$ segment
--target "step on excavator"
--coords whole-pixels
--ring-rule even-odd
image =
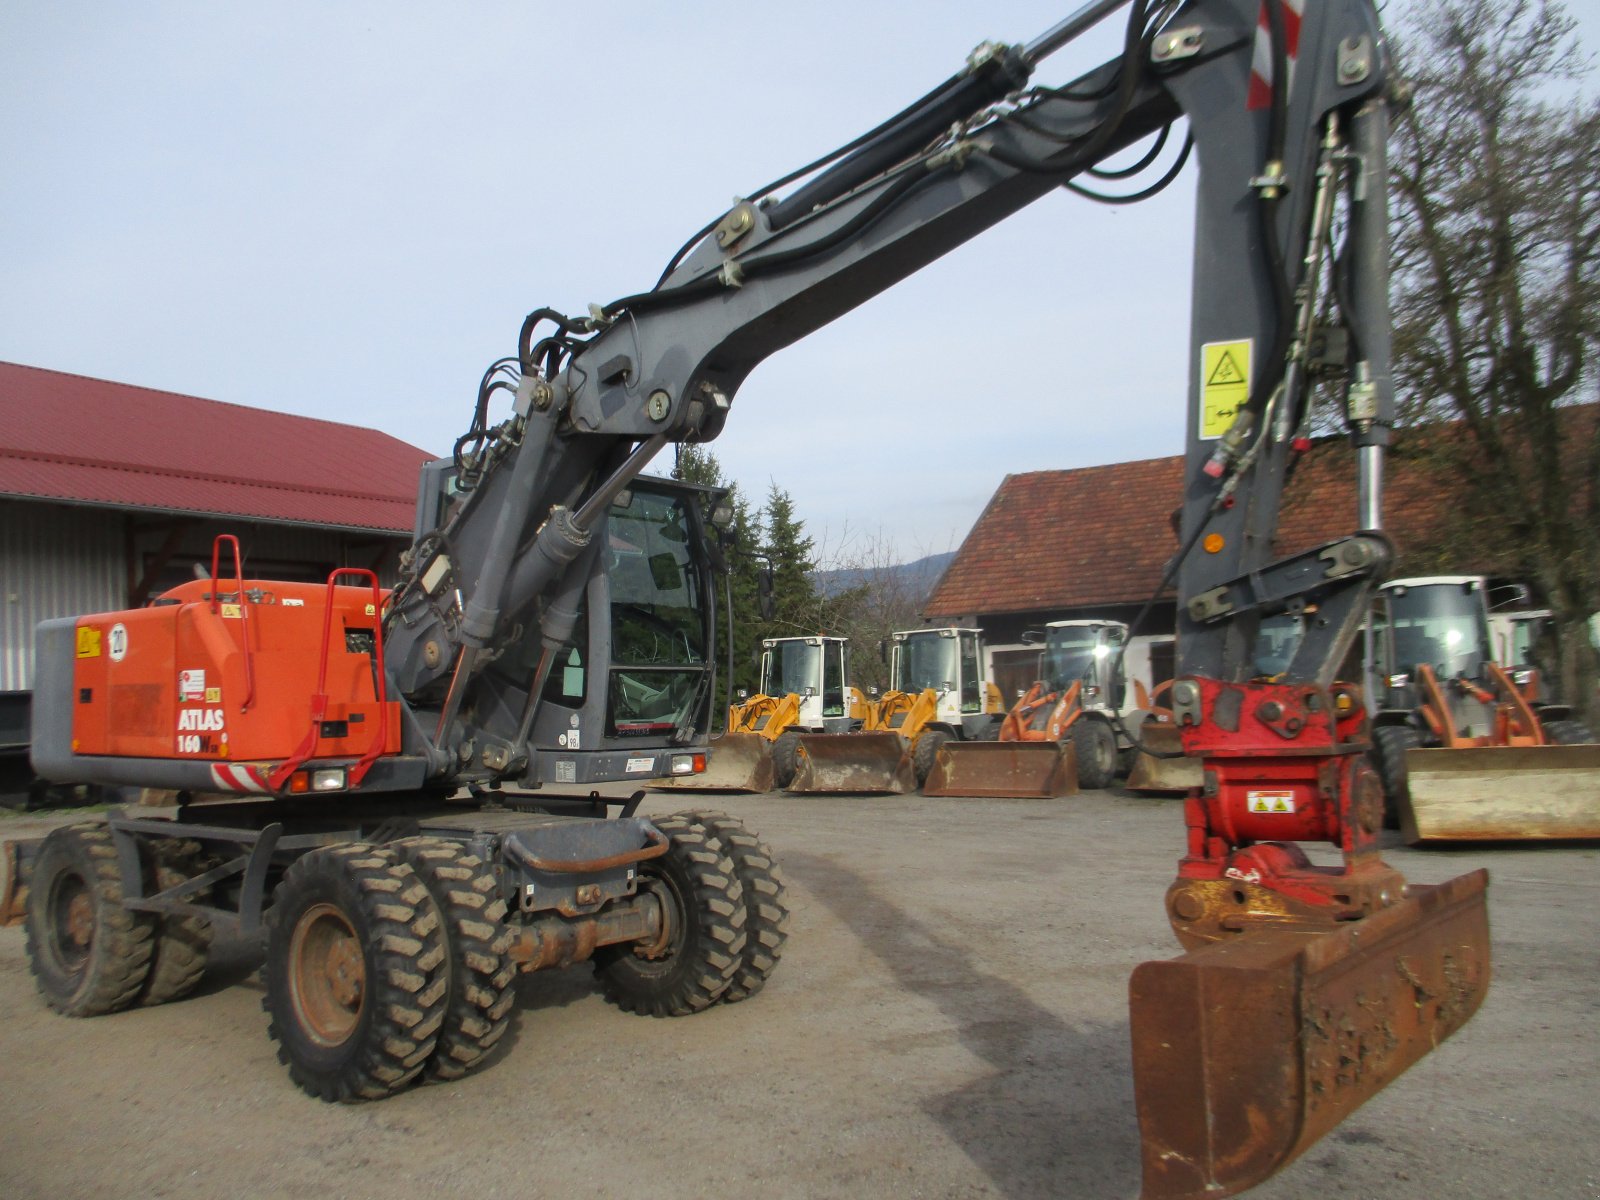
[[[889,689],[867,702],[865,722],[859,732],[803,736],[799,742],[801,765],[788,789],[795,792],[900,794],[924,786],[942,746],[994,738],[1004,714],[999,690],[983,673],[984,653],[981,631],[969,628],[929,627],[895,632],[880,647],[889,665]]]
[[[1520,685],[1492,656],[1486,579],[1464,575],[1398,579],[1386,584],[1374,605],[1372,624],[1373,759],[1384,788],[1387,822],[1400,828],[1407,842],[1600,839],[1600,748],[1592,731],[1566,706],[1542,700],[1537,671],[1527,670]]]
[[[266,1023],[294,1082],[324,1100],[382,1099],[421,1077],[453,1078],[481,1064],[512,1018],[514,972],[592,960],[606,998],[634,1013],[708,1016],[761,990],[784,948],[785,908],[778,866],[755,834],[716,811],[645,818],[583,788],[701,770],[714,692],[707,514],[716,498],[642,476],[663,447],[716,438],[746,377],[761,361],[1062,186],[1092,195],[1172,153],[1151,194],[1192,154],[1198,168],[1180,544],[1161,586],[1176,584],[1178,661],[1170,702],[1186,754],[1201,761],[1206,785],[1184,798],[1185,847],[1165,909],[1185,954],[1137,966],[1130,982],[1130,1028],[1146,1197],[1222,1197],[1267,1179],[1471,1019],[1491,971],[1484,872],[1430,887],[1410,884],[1381,858],[1382,789],[1367,759],[1368,721],[1358,696],[1335,680],[1393,555],[1380,529],[1382,466],[1393,418],[1386,232],[1389,57],[1372,0],[1197,0],[1177,5],[1094,0],[1026,44],[984,43],[951,78],[836,152],[740,200],[685,243],[653,285],[577,316],[542,307],[526,317],[513,354],[489,367],[454,457],[454,495],[427,514],[394,589],[351,571],[316,587],[249,576],[238,551],[148,608],[47,621],[37,630],[32,763],[45,779],[165,793],[163,808],[123,808],[50,834],[32,854],[25,922],[34,978],[49,1005],[78,1017],[172,999],[193,988],[210,930],[266,931]],[[1351,436],[1358,484],[1352,534],[1285,557],[1271,557],[1282,487],[1319,403],[1338,407]],[[1121,51],[1063,87],[1033,83],[1036,67],[1086,29],[1125,6]],[[1255,678],[1250,652],[1262,619],[1315,606],[1318,617],[1275,682]],[[1335,846],[1338,862],[1311,863],[1304,842]]]

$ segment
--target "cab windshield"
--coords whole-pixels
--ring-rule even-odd
[[[776,642],[764,657],[761,693],[772,696],[792,694],[803,697],[809,690],[815,694],[821,674],[821,645],[798,641]]]
[[[692,540],[688,496],[635,488],[625,503],[613,506],[608,521],[606,554],[611,596],[612,648],[608,707],[610,732],[620,737],[658,734],[691,722],[692,710],[707,669],[707,623],[705,617],[704,577]]]
[[[1044,659],[1044,671],[1047,682],[1054,689],[1063,688],[1078,680],[1093,678],[1096,661],[1110,652],[1110,647],[1102,644],[1101,631],[1094,627],[1071,626],[1048,629]]]
[[[1389,591],[1388,618],[1391,625],[1395,672],[1410,674],[1425,662],[1442,678],[1477,677],[1481,676],[1489,640],[1482,602],[1476,582],[1457,584],[1437,584],[1395,588]]]
[[[898,677],[891,685],[911,694],[930,688],[941,692],[953,689],[960,674],[958,668],[958,651],[956,639],[935,634],[910,635],[898,647]]]

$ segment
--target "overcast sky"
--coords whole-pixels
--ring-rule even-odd
[[[1028,41],[1077,7],[1077,0],[928,0],[899,4],[812,0],[804,5],[460,3],[75,3],[68,0],[7,0],[0,20],[0,359],[376,428],[439,454],[465,429],[483,367],[512,350],[522,315],[541,304],[572,313],[650,286],[679,243],[743,194],[847,141],[953,73],[980,40]],[[782,486],[828,559],[892,552],[900,561],[956,547],[1006,474],[1175,454],[1182,448],[1193,171],[1152,202],[1113,210],[1058,192],[759,367],[741,390],[714,454],[754,501]],[[1112,56],[1121,16],[1046,63],[1038,79],[1059,83]]]

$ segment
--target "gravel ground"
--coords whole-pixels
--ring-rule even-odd
[[[1138,1194],[1138,1139],[1129,1066],[1126,977],[1137,962],[1178,953],[1160,908],[1183,838],[1177,803],[1102,791],[1060,801],[652,795],[645,814],[699,805],[736,812],[772,846],[786,876],[792,913],[783,964],[760,996],[685,1019],[639,1019],[604,1004],[587,967],[522,978],[514,1030],[478,1074],[362,1106],[323,1106],[293,1088],[266,1038],[255,946],[224,945],[197,994],[177,1004],[80,1021],[51,1015],[33,990],[21,928],[0,929],[0,1195],[10,1200],[64,1197],[617,1197],[1132,1197]],[[1413,882],[1437,882],[1481,865],[1490,867],[1496,980],[1478,1017],[1254,1196],[1264,1200],[1349,1198],[1600,1197],[1600,952],[1600,849],[1564,847],[1413,852],[1397,845],[1387,855]],[[0,815],[0,837],[38,836],[52,819]]]

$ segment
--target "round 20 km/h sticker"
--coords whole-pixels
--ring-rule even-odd
[[[119,662],[123,660],[128,650],[128,634],[125,626],[119,622],[112,626],[108,635],[108,656],[114,662]]]

